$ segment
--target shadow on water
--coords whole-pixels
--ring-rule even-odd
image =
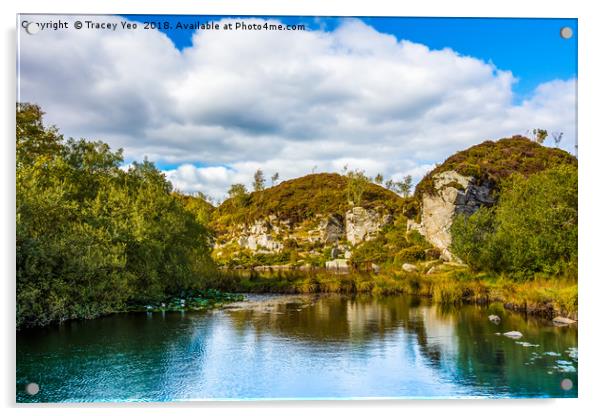
[[[164,401],[209,398],[233,398],[428,397],[485,396],[490,397],[575,397],[577,393],[577,327],[555,327],[544,321],[504,312],[499,326],[489,322],[487,308],[474,306],[443,308],[421,298],[406,296],[383,297],[330,295],[250,295],[249,300],[219,310],[202,313],[124,314],[88,321],[71,322],[60,326],[22,331],[17,335],[17,401]],[[32,380],[41,386],[40,394],[29,397],[23,387]],[[500,335],[508,331],[519,331],[524,335],[519,341]],[[560,385],[563,379],[571,380],[573,387],[564,391]]]

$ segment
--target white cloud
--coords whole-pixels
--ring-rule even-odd
[[[47,120],[59,126],[67,136],[103,139],[115,147],[124,147],[127,159],[148,159],[180,166],[165,172],[177,188],[191,192],[200,190],[220,199],[233,181],[249,184],[254,170],[261,166],[268,176],[277,171],[285,179],[315,171],[340,171],[343,165],[365,169],[370,176],[380,172],[397,179],[408,173],[418,176],[454,152],[485,140],[521,133],[536,127],[565,132],[563,147],[570,149],[575,136],[576,80],[556,80],[540,85],[528,100],[513,104],[513,75],[477,58],[462,56],[450,49],[438,50],[380,33],[358,20],[348,18],[334,32],[200,31],[194,34],[192,47],[178,51],[166,36],[156,31],[109,32],[79,31],[43,31],[34,36],[22,35],[20,50],[21,100],[39,103],[47,113]],[[120,22],[122,18],[97,16],[86,19]]]

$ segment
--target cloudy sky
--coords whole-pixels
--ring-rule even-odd
[[[53,17],[22,16],[22,20],[41,22],[64,20],[70,22],[70,30],[42,30],[33,36],[19,30],[19,100],[41,104],[48,124],[56,124],[65,136],[99,139],[125,151],[126,163],[146,157],[166,173],[177,189],[186,192],[201,191],[222,200],[230,184],[240,182],[249,185],[254,171],[260,167],[268,177],[278,171],[282,180],[312,172],[339,171],[345,166],[396,179],[411,173],[416,179],[454,152],[483,141],[523,133],[535,127],[565,133],[561,147],[572,152],[576,133],[576,39],[564,40],[558,35],[562,26],[577,27],[574,20],[283,18],[243,18],[247,23],[305,23],[306,31],[283,31],[103,30],[72,30],[75,20],[116,23],[147,20],[144,16]],[[171,17],[159,20],[208,21],[208,17]],[[223,25],[242,18],[218,17],[212,19]]]

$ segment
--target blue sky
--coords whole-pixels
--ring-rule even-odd
[[[21,100],[40,104],[46,114],[46,123],[57,125],[65,136],[104,140],[114,148],[123,148],[126,161],[149,159],[159,167],[179,190],[189,192],[201,191],[221,200],[232,183],[250,184],[255,170],[261,168],[268,177],[278,172],[282,181],[315,172],[340,172],[345,166],[397,180],[409,174],[417,180],[453,153],[483,141],[524,134],[538,127],[565,134],[560,147],[572,152],[576,134],[577,23],[576,19],[372,18],[180,16],[127,16],[95,15],[87,19],[120,25],[124,21],[195,22],[245,20],[247,24],[278,20],[288,24],[306,24],[308,31],[210,31],[174,30],[163,33],[153,30],[89,32],[85,37],[78,31],[44,31],[34,36],[22,36],[19,57]],[[569,25],[575,34],[569,41],[560,38],[560,29]],[[52,15],[52,19],[72,21],[79,17]],[[36,15],[41,20],[51,17]]]
[[[398,40],[404,39],[424,44],[433,49],[450,48],[461,54],[475,57],[492,62],[500,69],[511,71],[519,80],[514,86],[515,100],[520,100],[529,96],[538,84],[555,79],[577,78],[577,60],[578,24],[577,19],[536,18],[439,18],[417,17],[364,17],[360,19],[381,32],[394,35]],[[344,18],[332,17],[276,17],[286,23],[295,24],[301,23],[313,29],[334,30]],[[184,30],[161,30],[169,37],[177,48],[181,50],[191,45],[193,32]],[[219,20],[225,16],[205,16],[167,15],[159,17],[161,21],[179,22],[189,22]],[[142,22],[157,20],[157,16],[149,15],[125,15],[128,19]],[[559,32],[562,27],[570,27],[573,31],[573,37],[567,40],[560,37]]]

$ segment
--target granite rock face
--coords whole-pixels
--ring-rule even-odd
[[[375,237],[383,226],[390,223],[393,219],[392,215],[376,210],[354,207],[343,215],[337,214],[321,215],[292,227],[288,221],[282,221],[273,215],[256,221],[248,225],[240,224],[222,239],[222,243],[214,246],[215,250],[229,244],[234,243],[241,248],[261,253],[274,253],[282,251],[285,240],[293,240],[299,245],[310,245],[315,244],[333,246],[338,253],[330,257],[335,258],[340,254],[348,259],[351,255],[350,247],[371,239]]]
[[[424,194],[421,203],[421,222],[408,221],[408,230],[418,230],[432,245],[441,250],[441,257],[446,261],[457,260],[450,251],[451,239],[450,229],[455,217],[459,214],[471,215],[484,205],[489,206],[495,203],[492,193],[492,187],[487,184],[478,184],[475,178],[461,175],[454,171],[447,171],[433,176],[435,190],[433,194]]]
[[[368,241],[374,238],[383,226],[392,222],[394,218],[389,214],[382,214],[375,210],[371,210],[360,207],[355,207],[345,213],[345,232],[347,241],[354,246],[364,241]]]

